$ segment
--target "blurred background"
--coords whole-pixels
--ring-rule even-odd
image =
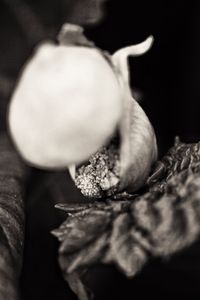
[[[200,124],[199,120],[200,106],[200,4],[198,0],[191,1],[171,0],[165,1],[125,0],[121,1],[107,0],[0,0],[0,131],[6,131],[6,113],[9,100],[23,65],[30,55],[37,44],[45,40],[56,40],[56,36],[62,24],[68,22],[84,25],[87,36],[103,49],[113,52],[121,47],[143,41],[148,35],[153,34],[155,41],[151,51],[142,57],[130,59],[131,77],[131,85],[139,94],[140,103],[149,117],[155,129],[161,157],[173,144],[174,137],[178,135],[184,142],[197,142],[200,138]],[[45,172],[31,168],[27,189],[27,212],[26,237],[23,268],[21,284],[22,297],[26,300],[76,299],[63,280],[57,262],[57,255],[58,244],[49,232],[61,223],[65,216],[54,209],[54,203],[75,201],[80,202],[85,200],[74,187],[66,172]],[[155,299],[166,299],[173,297],[194,299],[200,295],[199,287],[200,265],[200,248],[198,242],[193,247],[183,252],[166,262],[156,261],[150,263],[132,280],[128,280],[112,267],[95,266],[86,276],[87,285],[93,289],[97,299],[127,299],[151,297]]]

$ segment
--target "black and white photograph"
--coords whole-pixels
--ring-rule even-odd
[[[0,300],[153,300],[184,299],[194,300],[200,298],[199,280],[200,276],[200,1],[178,0],[147,1],[139,0],[0,0]]]

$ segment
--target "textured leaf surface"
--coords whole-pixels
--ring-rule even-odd
[[[69,213],[66,220],[54,234],[58,237],[61,242],[59,254],[59,261],[66,278],[69,274],[83,270],[96,263],[113,263],[128,277],[134,276],[150,258],[156,257],[164,257],[169,256],[189,246],[199,237],[200,229],[200,144],[184,144],[176,140],[175,146],[156,164],[155,168],[147,182],[147,191],[143,194],[132,196],[124,194],[115,196],[115,199],[107,199],[101,202],[96,202],[83,205],[58,205],[57,207]],[[73,289],[77,294],[80,300],[89,295],[77,289]]]
[[[14,300],[18,299],[18,290],[19,278],[21,270],[23,250],[24,234],[24,223],[25,219],[24,208],[24,200],[23,196],[24,190],[24,183],[26,175],[26,169],[10,143],[6,136],[0,136],[0,300]]]

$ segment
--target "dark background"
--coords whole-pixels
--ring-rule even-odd
[[[103,19],[102,0],[0,0],[0,131],[6,131],[6,111],[9,100],[22,66],[31,54],[34,47],[41,41],[48,39],[55,39],[62,23],[67,21],[85,25],[86,33],[99,47],[112,52],[123,46],[140,42],[145,39],[148,35],[153,34],[155,42],[151,51],[144,56],[130,60],[132,86],[138,89],[142,94],[141,103],[154,126],[157,136],[161,156],[173,144],[174,138],[178,134],[184,142],[197,142],[200,138],[200,124],[199,120],[200,106],[200,2],[175,0],[162,1],[126,0],[121,1],[111,0],[106,2]],[[56,202],[85,201],[73,185],[65,172],[47,172],[31,169],[31,173],[27,187],[27,217],[25,251],[21,285],[23,299],[27,300],[76,299],[63,280],[57,264],[57,255],[58,244],[49,232],[62,222],[64,215],[56,211],[53,206]],[[147,297],[155,299],[166,299],[170,297],[194,299],[200,295],[199,287],[200,267],[200,248],[198,242],[193,247],[174,257],[167,262],[155,261],[150,263],[132,280],[128,280],[112,267],[95,266],[87,275],[85,279],[88,285],[95,291],[96,299],[143,299]],[[28,3],[28,8],[23,5]]]

